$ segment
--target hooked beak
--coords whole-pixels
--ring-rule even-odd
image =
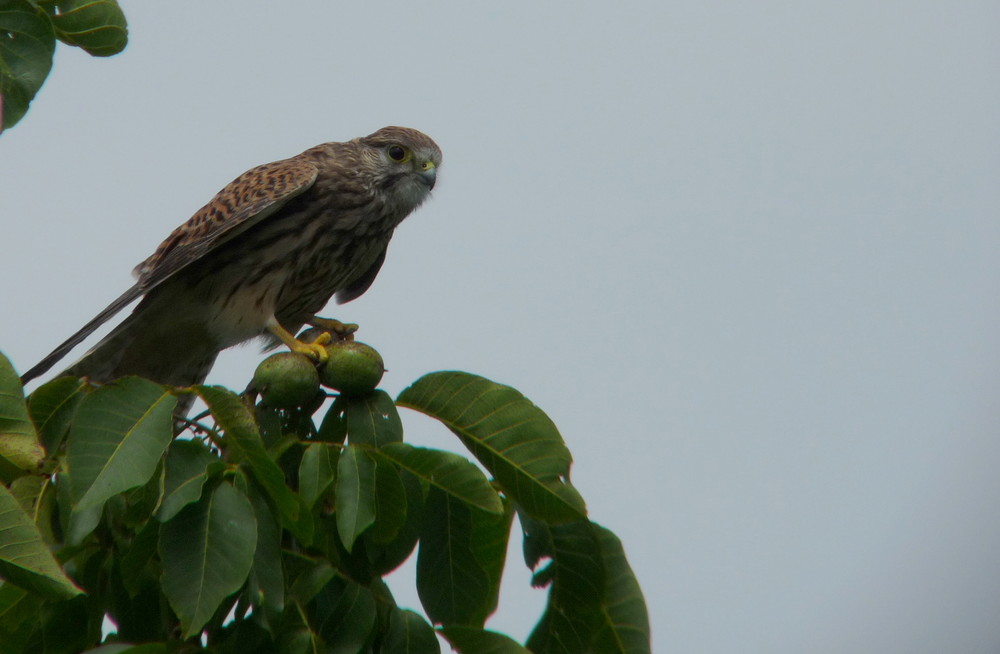
[[[428,186],[428,190],[433,189],[436,181],[436,165],[431,161],[424,161],[421,165],[421,169],[418,174],[420,180]]]

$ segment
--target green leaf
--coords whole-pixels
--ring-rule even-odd
[[[440,647],[433,628],[426,621],[423,617],[412,611],[394,607],[390,610],[388,627],[380,654],[440,654]]]
[[[36,514],[37,504],[42,493],[49,483],[49,478],[40,476],[26,475],[15,480],[9,485],[9,490],[25,513],[29,516],[36,525],[38,524],[38,515]]]
[[[474,553],[473,544],[479,535],[474,533],[472,510],[466,504],[436,488],[431,488],[426,503],[417,562],[417,591],[424,609],[433,622],[447,625],[460,624],[481,626],[495,607],[492,600],[494,595],[489,575]]]
[[[395,406],[390,396],[382,390],[377,390],[365,396],[339,396],[329,409],[320,430],[320,439],[341,442],[346,438],[350,443],[379,447],[385,444],[402,440],[402,424]]]
[[[507,504],[504,514],[498,515],[477,510],[471,511],[473,539],[472,544],[472,553],[485,573],[489,584],[490,594],[486,606],[487,613],[492,614],[498,606],[501,581],[504,569],[513,517],[513,513]]]
[[[309,559],[305,555],[293,556],[289,555],[285,558],[286,568],[289,572],[289,578],[294,579],[291,583],[287,594],[288,598],[302,605],[309,604],[338,573],[325,559]]]
[[[103,514],[103,505],[97,505],[81,510],[73,509],[72,484],[69,473],[60,473],[57,477],[57,503],[59,507],[60,519],[66,544],[73,546],[80,545],[96,528],[100,521]]]
[[[210,474],[225,466],[218,457],[200,440],[175,440],[171,443],[166,459],[166,469],[163,499],[156,514],[158,520],[165,522],[171,519],[185,506],[201,498],[202,489]]]
[[[158,566],[150,565],[136,585],[136,591],[131,593],[127,591],[122,578],[116,572],[116,562],[112,562],[110,570],[106,571],[100,589],[100,602],[93,602],[117,625],[117,635],[114,639],[120,642],[152,642],[165,637],[167,633],[178,635],[176,631],[176,621],[160,588]]]
[[[0,654],[16,654],[29,651],[27,644],[35,632],[40,626],[39,613],[44,600],[38,596],[10,583],[0,583],[0,634],[4,635],[0,643]]]
[[[70,45],[79,46],[93,56],[110,56],[120,52],[126,47],[128,36],[126,19],[123,12],[115,0],[63,0],[59,5],[59,12],[52,17],[56,35],[60,40]]]
[[[260,436],[265,448],[269,450],[283,440],[284,436],[283,432],[284,428],[283,419],[281,410],[265,406],[259,402],[253,409],[253,414]]]
[[[397,535],[405,523],[407,504],[406,492],[397,465],[384,460],[375,460],[375,474],[374,495],[376,511],[376,518],[371,530],[371,541],[378,544],[385,544],[392,541]]]
[[[83,593],[65,574],[55,560],[34,523],[7,488],[0,483],[0,577],[15,585],[52,600],[67,599]]]
[[[55,34],[50,20],[46,13],[27,0],[6,0],[0,7],[0,93],[2,122],[0,131],[16,124],[27,111],[29,105],[51,70],[53,53],[55,48]]]
[[[55,530],[57,526],[58,507],[57,502],[57,488],[52,482],[52,477],[44,477],[24,476],[11,484],[11,491],[17,493],[16,489],[21,484],[28,486],[32,485],[28,480],[33,478],[38,492],[31,505],[31,509],[27,511],[39,530],[44,541],[49,544],[57,543],[63,539],[57,536]],[[22,506],[26,506],[23,499]]]
[[[343,405],[338,406],[336,399],[324,415],[315,440],[335,444],[342,444],[346,441],[347,433],[347,424],[345,414],[343,410]]]
[[[165,474],[162,458],[156,470],[147,483],[124,494],[124,506],[119,505],[123,513],[117,512],[113,514],[113,520],[121,520],[122,526],[130,529],[139,527],[147,523],[160,506],[164,494]]]
[[[375,492],[375,463],[363,450],[351,444],[341,454],[338,461],[336,485],[336,520],[339,536],[346,550],[350,552],[357,537],[374,523],[376,515]]]
[[[440,421],[452,430],[500,484],[506,494],[530,515],[548,522],[569,522],[586,517],[586,507],[580,495],[569,483],[571,456],[555,426],[545,413],[513,388],[465,372],[438,372],[426,375],[402,392],[397,400],[398,404],[424,413]]]
[[[137,377],[127,377],[97,389],[81,402],[70,430],[67,446],[67,458],[74,496],[77,500],[74,510],[83,510],[101,505],[109,498],[119,493],[144,484],[150,479],[172,438],[172,414],[177,400],[160,385]]]
[[[403,563],[412,552],[419,538],[424,507],[424,488],[418,478],[405,470],[399,475],[405,492],[405,520],[398,530],[394,538],[388,543],[375,541],[374,529],[367,531],[363,536],[365,543],[365,553],[373,573],[380,575],[386,575]]]
[[[587,651],[599,624],[599,612],[604,591],[604,569],[594,526],[588,522],[549,526],[522,516],[522,526],[525,533],[525,560],[532,569],[545,558],[552,559],[547,568],[535,575],[534,585],[552,582],[546,611],[525,644],[529,649],[540,654],[568,654],[575,652]]]
[[[417,447],[404,443],[390,443],[379,449],[376,453],[390,460],[432,485],[453,495],[459,500],[488,512],[499,514],[503,512],[503,505],[497,493],[481,471],[472,463],[460,455],[445,451]]]
[[[376,621],[376,602],[370,590],[340,575],[336,575],[315,597],[310,605],[311,623],[324,640],[327,647],[326,651],[331,654],[354,654],[361,651],[363,646],[368,640]]]
[[[211,650],[216,654],[226,654],[263,653],[280,652],[286,654],[285,650],[278,649],[269,631],[266,627],[266,622],[262,623],[260,615],[255,614],[248,619],[236,619],[232,621],[226,620],[228,624],[220,629],[210,627],[212,635],[208,638],[213,641],[217,640],[221,641],[220,646]],[[241,603],[232,609],[234,616],[242,614],[244,607]]]
[[[589,604],[596,608],[604,592],[604,570],[595,525],[587,521],[551,526],[522,515],[521,522],[525,537],[524,549],[525,561],[530,568],[535,569],[544,559],[549,559],[550,571],[536,574],[535,585],[542,585],[537,579],[553,580],[552,596],[557,604],[574,605],[582,607]]]
[[[279,466],[269,455],[265,448],[251,411],[238,396],[223,387],[202,385],[194,387],[199,395],[208,406],[219,425],[225,433],[227,445],[238,454],[239,458],[246,462],[255,477],[275,503],[284,525],[303,541],[311,541],[311,523],[300,521],[300,504],[294,493],[285,485],[284,474]]]
[[[144,573],[148,565],[152,561],[158,546],[160,523],[151,519],[140,531],[139,529],[119,560],[119,571],[123,586],[133,598],[139,591],[145,579]]]
[[[19,378],[7,358],[0,353],[0,458],[8,470],[12,467],[24,471],[38,471],[44,463],[45,452],[39,441],[33,424],[30,419]],[[4,43],[0,35],[0,47]],[[0,9],[0,19],[4,11]]]
[[[544,558],[551,558],[549,566],[536,575],[536,580],[551,581],[551,590],[546,611],[528,640],[527,647],[538,654],[566,654],[583,651],[606,652],[610,654],[642,654],[650,652],[650,638],[648,617],[640,588],[625,558],[619,541],[611,531],[590,522],[548,526],[521,516],[525,533],[525,559],[532,569]]]
[[[257,539],[257,526],[253,508],[247,497],[223,482],[199,502],[187,507],[160,528],[158,549],[163,568],[162,589],[174,611],[180,619],[184,639],[196,635],[210,618],[225,598],[238,590],[246,580],[252,565]]]
[[[69,430],[70,423],[80,402],[85,396],[84,390],[87,386],[80,379],[71,377],[62,377],[40,386],[28,397],[28,409],[32,420],[40,436],[41,441],[47,452],[55,453]]]
[[[531,652],[507,636],[479,628],[464,626],[448,626],[440,629],[440,633],[444,636],[459,654],[531,654]]]
[[[321,641],[318,636],[309,629],[302,627],[295,629],[283,630],[278,641],[278,645],[274,651],[281,652],[281,654],[315,654],[323,651],[323,646]]]
[[[601,623],[595,636],[592,651],[627,654],[647,654],[651,651],[648,613],[640,586],[625,557],[620,540],[608,529],[595,524],[606,576],[605,592],[601,609]]]
[[[255,514],[257,526],[257,542],[250,574],[251,601],[255,609],[264,609],[263,614],[267,621],[275,623],[279,621],[285,606],[285,583],[283,571],[281,548],[282,529],[278,520],[264,496],[254,487],[249,496]]]
[[[103,616],[95,602],[84,596],[79,596],[67,601],[46,604],[41,608],[42,630],[46,652],[70,654],[83,651],[91,644],[99,642],[101,637],[101,624]]]
[[[335,481],[340,449],[339,445],[322,442],[315,442],[309,444],[304,451],[299,467],[298,475],[299,483],[299,494],[305,504],[310,510],[317,501]]]

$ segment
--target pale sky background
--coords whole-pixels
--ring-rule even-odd
[[[124,2],[132,39],[124,54],[102,61],[60,45],[53,72],[22,123],[0,138],[0,222],[2,230],[0,347],[23,372],[132,283],[129,270],[228,181],[250,167],[395,123],[422,129],[440,143],[445,158],[433,199],[399,228],[380,277],[364,298],[326,313],[361,325],[360,339],[377,346],[390,368],[383,385],[393,396],[426,371],[461,368],[515,386],[550,414],[576,457],[572,478],[588,501],[592,519],[617,532],[646,595],[657,653],[990,653],[1000,651],[1000,9],[996,1],[696,2],[174,2]],[[514,548],[498,614],[487,626],[523,639],[540,615],[545,593],[528,589],[528,573]],[[252,346],[226,354],[208,380],[242,389],[260,357]],[[408,440],[458,450],[452,435],[407,411]],[[400,602],[414,606],[411,565],[390,580]]]

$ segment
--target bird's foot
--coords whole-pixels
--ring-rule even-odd
[[[328,354],[325,345],[331,341],[330,333],[324,332],[318,336],[316,340],[310,343],[305,343],[297,340],[292,343],[286,343],[290,350],[297,353],[302,354],[316,361],[321,364],[326,362],[328,358]]]
[[[313,316],[307,323],[333,335],[339,340],[353,340],[353,335],[359,328],[358,324],[350,323],[344,323],[338,320],[334,319],[323,318],[318,316]]]
[[[328,358],[328,354],[325,346],[333,339],[330,333],[325,331],[317,335],[309,343],[296,338],[290,333],[278,324],[273,324],[267,328],[276,337],[287,347],[292,351],[306,356],[321,364],[326,362]]]

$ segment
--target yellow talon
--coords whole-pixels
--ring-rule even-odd
[[[316,361],[321,364],[327,361],[328,355],[325,345],[331,341],[332,337],[327,331],[320,334],[311,342],[307,343],[296,339],[293,335],[278,324],[274,323],[268,327],[268,330],[292,351],[306,356]]]
[[[324,332],[314,343],[303,343],[298,341],[294,344],[287,344],[290,350],[297,353],[302,354],[316,361],[321,364],[326,362],[328,358],[328,354],[326,349],[323,344],[329,341],[329,338],[322,340],[322,336],[329,336]]]
[[[324,331],[311,341],[311,343],[321,345],[325,345],[331,342],[332,338],[330,332]]]

